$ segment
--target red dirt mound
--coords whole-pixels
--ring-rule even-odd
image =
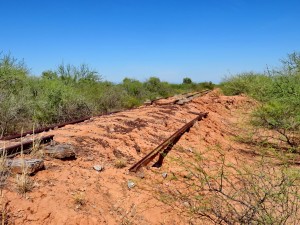
[[[176,168],[171,168],[168,158],[182,149],[191,150],[196,149],[200,151],[218,145],[227,150],[229,155],[234,156],[240,154],[233,149],[239,149],[239,145],[232,138],[236,133],[235,125],[242,118],[246,116],[255,103],[244,96],[227,97],[222,95],[216,90],[204,96],[196,98],[190,102],[181,106],[172,104],[144,106],[131,110],[91,119],[84,122],[48,132],[46,133],[55,135],[54,139],[56,143],[68,144],[73,146],[77,156],[76,160],[62,160],[45,157],[45,164],[46,169],[35,174],[32,178],[34,182],[34,188],[23,197],[15,191],[15,176],[10,177],[3,193],[4,199],[8,200],[9,220],[14,224],[109,224],[187,224],[187,219],[154,197],[154,193],[145,184],[159,180],[168,183],[162,177],[162,173],[176,172]],[[143,173],[129,174],[128,168],[189,121],[197,116],[190,112],[209,112],[208,117],[202,121],[197,122],[188,132],[184,134],[166,157],[162,167],[143,169]],[[101,172],[94,170],[94,165],[99,165],[104,168]],[[134,184],[134,187],[127,187]]]

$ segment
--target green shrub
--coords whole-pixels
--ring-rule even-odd
[[[117,86],[113,86],[109,87],[106,87],[103,92],[101,96],[98,97],[98,106],[100,110],[101,111],[106,113],[114,110],[118,110],[122,108],[122,102],[124,95],[121,88]]]
[[[0,136],[11,133],[20,132],[22,128],[26,130],[52,124],[69,121],[86,116],[96,115],[100,112],[106,112],[139,106],[147,99],[155,99],[158,97],[166,97],[179,93],[189,92],[200,87],[196,84],[170,84],[166,82],[161,82],[159,78],[155,77],[151,77],[144,82],[129,78],[125,78],[121,84],[116,84],[107,81],[103,81],[99,73],[85,64],[79,66],[75,66],[68,64],[60,64],[56,70],[46,70],[39,76],[30,76],[28,70],[23,61],[20,61],[8,55],[4,55],[0,60]]]
[[[0,136],[4,135],[5,133],[12,132],[16,129],[20,129],[24,124],[28,115],[29,110],[30,106],[26,104],[26,96],[28,95],[28,91],[26,83],[26,78],[28,70],[23,61],[19,61],[9,55],[4,55],[0,60]]]
[[[141,99],[146,95],[143,85],[140,81],[133,79],[128,78],[124,78],[122,83],[121,85],[127,93],[130,97],[131,96]]]
[[[243,93],[246,94],[251,95],[249,96],[260,98],[261,95],[264,95],[265,91],[269,88],[269,85],[271,80],[268,76],[251,72],[247,73],[244,73],[225,78],[221,84],[220,85],[222,90],[225,95],[238,95]]]
[[[290,145],[294,147],[299,145],[300,117],[300,55],[297,53],[292,53],[284,60],[282,60],[282,66],[280,69],[271,71],[266,75],[250,73],[239,74],[225,79],[221,85],[222,89],[225,94],[231,95],[244,93],[258,100],[263,104],[253,113],[253,124],[270,129],[274,130],[283,136],[285,141]]]
[[[191,219],[192,224],[204,223],[215,224],[263,224],[267,225],[276,224],[297,224],[299,220],[300,198],[300,188],[299,184],[300,180],[300,175],[299,170],[290,165],[286,164],[282,162],[281,166],[274,166],[274,164],[262,157],[254,161],[250,164],[239,160],[234,163],[230,160],[226,159],[223,152],[218,150],[213,152],[200,153],[196,151],[188,154],[189,160],[182,160],[181,156],[173,160],[183,175],[177,175],[176,179],[172,179],[167,187],[163,186],[155,187],[158,192],[156,196],[159,196],[161,201],[170,205],[174,209],[187,216]]]
[[[186,77],[184,78],[183,79],[183,84],[191,84],[192,82],[192,80],[190,78]]]

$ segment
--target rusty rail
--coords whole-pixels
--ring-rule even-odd
[[[0,152],[6,151],[7,155],[7,156],[11,156],[15,155],[20,152],[22,151],[20,150],[25,150],[29,149],[33,147],[35,141],[38,141],[38,143],[43,144],[50,142],[52,140],[53,140],[54,135],[48,135],[35,140],[29,140],[21,142],[18,143],[10,146],[8,146],[4,148],[0,148]]]
[[[202,96],[212,91],[210,90],[205,90],[203,91],[190,93],[184,94],[183,95],[180,99],[175,99],[169,102],[163,103],[155,102],[159,100],[157,100],[154,102],[153,103],[157,105],[164,105],[175,104],[179,104],[181,101],[186,100],[184,103],[186,103],[190,101],[196,97]]]
[[[0,140],[10,140],[19,138],[23,137],[27,135],[37,134],[43,132],[44,132],[55,129],[55,128],[59,128],[63,127],[67,125],[77,124],[78,123],[83,122],[92,118],[93,117],[97,117],[107,115],[115,114],[115,113],[127,111],[133,109],[129,109],[127,110],[119,110],[107,113],[97,114],[99,115],[90,116],[78,119],[68,122],[52,125],[46,127],[35,129],[21,133],[0,137]],[[206,94],[212,90],[205,90],[205,91],[189,93],[184,94],[184,98],[190,98],[194,96],[199,95],[201,96]],[[167,103],[168,104],[176,104],[180,99],[179,100],[175,100],[171,102]],[[151,101],[151,104],[156,103],[154,102],[164,98],[161,98]]]
[[[129,169],[130,172],[137,172],[141,167],[146,165],[150,162],[160,153],[162,154],[164,150],[170,146],[177,140],[188,130],[198,121],[204,119],[202,118],[206,118],[208,114],[207,112],[203,113],[199,113],[197,117],[186,124],[173,134],[167,139],[163,142],[157,147],[132,166]]]
[[[87,117],[76,120],[59,124],[57,124],[45,127],[32,130],[31,131],[27,131],[21,134],[21,133],[2,137],[0,140],[8,140],[15,139],[23,137],[27,135],[30,135],[39,133],[51,130],[56,128],[60,128],[70,124],[70,125],[73,124],[82,122],[91,118],[92,117]]]
[[[182,96],[182,98],[187,98],[191,96],[193,96],[197,94],[202,93],[202,91],[200,92],[193,92],[191,93],[189,92],[181,94]],[[154,104],[158,101],[164,99],[168,99],[172,97],[173,97],[175,96],[172,96],[168,97],[160,97],[150,101],[151,102],[150,105]],[[173,103],[175,102],[171,102],[171,104]],[[174,101],[176,101],[175,99]],[[169,102],[168,104],[170,104]]]
[[[19,138],[23,137],[27,135],[37,134],[43,132],[63,127],[67,125],[77,124],[78,123],[83,122],[92,118],[92,117],[96,117],[113,114],[115,113],[122,112],[121,110],[117,110],[119,111],[115,111],[107,113],[103,113],[98,115],[90,116],[82,118],[68,122],[53,125],[28,131],[22,133],[5,136],[1,138],[0,139],[1,140],[10,140]]]

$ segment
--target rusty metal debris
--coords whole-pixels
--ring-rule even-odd
[[[0,152],[6,151],[8,157],[9,156],[13,156],[17,154],[22,150],[26,151],[25,150],[32,148],[35,142],[37,142],[40,144],[44,144],[49,142],[52,140],[53,140],[54,135],[50,135],[42,137],[37,140],[29,140],[21,142],[18,143],[10,146],[4,147],[6,148],[0,148]]]
[[[130,172],[137,172],[141,167],[145,166],[150,162],[159,154],[160,154],[160,158],[158,163],[161,163],[164,156],[167,152],[164,152],[170,150],[170,146],[171,148],[175,142],[176,143],[183,134],[184,133],[190,129],[196,122],[202,120],[202,119],[207,117],[208,113],[206,112],[204,113],[199,113],[198,116],[186,124],[177,131],[153,150],[131,167],[129,169]]]

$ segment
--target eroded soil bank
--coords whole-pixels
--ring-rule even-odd
[[[8,202],[7,206],[9,219],[11,224],[108,224],[138,224],[142,225],[159,224],[187,224],[188,219],[154,197],[155,191],[147,184],[159,182],[165,185],[169,185],[169,179],[164,178],[164,173],[169,174],[175,173],[179,170],[171,162],[171,157],[183,151],[203,151],[217,146],[226,151],[229,157],[246,157],[238,151],[244,147],[234,140],[238,134],[237,125],[251,110],[255,103],[244,96],[229,97],[220,95],[216,90],[204,96],[199,97],[184,105],[159,105],[145,106],[111,115],[93,118],[82,123],[67,126],[47,133],[55,135],[54,139],[56,143],[73,145],[76,155],[76,160],[67,160],[53,159],[49,157],[44,158],[45,162],[45,170],[40,171],[31,177],[34,181],[34,188],[24,196],[17,193],[15,189],[15,176],[13,175],[9,178],[3,192],[4,200]],[[198,122],[185,134],[180,139],[165,158],[163,165],[159,168],[150,167],[155,163],[155,160],[139,174],[130,174],[127,169],[186,123],[197,116],[190,112],[208,112],[208,118]],[[98,165],[105,169],[98,171],[93,168]],[[134,183],[134,187],[128,188],[128,181]]]

